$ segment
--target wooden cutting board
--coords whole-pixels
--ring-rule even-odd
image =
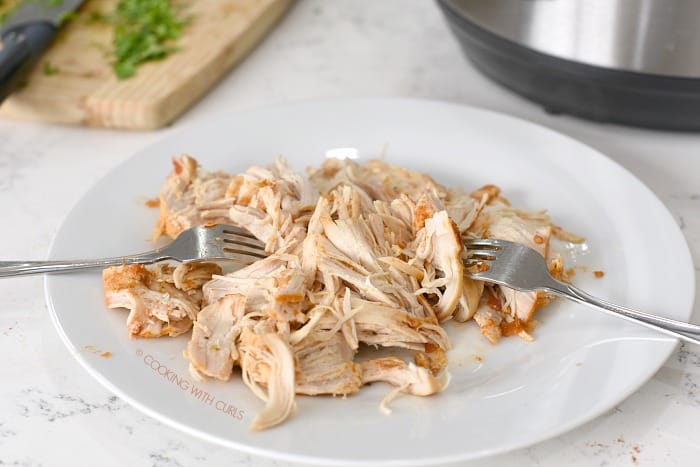
[[[125,80],[116,79],[106,54],[112,40],[112,28],[106,24],[88,21],[91,12],[96,11],[104,13],[113,11],[117,0],[88,0],[76,16],[60,31],[55,41],[42,57],[30,75],[26,86],[0,105],[0,117],[121,129],[154,129],[170,123],[209,89],[235,64],[239,61],[257,44],[284,13],[293,0],[188,0],[185,12],[192,20],[177,43],[180,50],[160,61],[147,63],[139,67],[135,76]],[[59,71],[48,76],[44,69],[45,62]]]

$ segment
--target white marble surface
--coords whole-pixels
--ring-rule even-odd
[[[489,108],[535,121],[581,140],[609,155],[636,175],[660,197],[682,227],[695,260],[700,265],[700,135],[665,133],[589,123],[566,117],[546,115],[542,110],[486,80],[464,59],[433,2],[397,0],[377,2],[372,0],[301,1],[256,51],[174,126],[157,132],[129,133],[0,121],[0,258],[42,258],[61,220],[90,183],[148,143],[219,113],[290,101],[337,96],[407,96],[443,99]],[[48,318],[40,276],[0,280],[0,354],[3,360],[0,381],[0,466],[103,466],[288,465],[213,446],[155,422],[111,395],[81,369],[61,343]],[[650,382],[609,413],[567,434],[520,451],[463,465],[468,466],[529,465],[555,466],[626,465],[698,465],[700,454],[700,350],[682,345]],[[700,312],[696,306],[693,319],[700,323]]]

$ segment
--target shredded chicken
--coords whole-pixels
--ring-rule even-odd
[[[200,263],[196,265],[181,265],[176,268],[166,265],[146,267],[142,265],[128,265],[111,267],[103,270],[103,284],[106,307],[111,308],[126,308],[130,310],[127,320],[127,327],[131,336],[149,337],[176,336],[189,330],[199,311],[201,303],[201,290],[194,286],[211,277],[213,273],[221,273],[221,267],[210,263]]]
[[[218,265],[192,264],[177,266],[124,266],[106,269],[103,276],[106,305],[131,309],[126,323],[132,337],[174,336],[193,329],[185,354],[193,376],[228,380],[239,366],[244,382],[266,404],[250,425],[253,430],[267,429],[284,421],[295,411],[295,394],[349,396],[368,383],[385,382],[395,387],[382,404],[382,408],[400,392],[424,397],[442,391],[449,381],[447,352],[452,345],[441,323],[452,318],[461,323],[473,318],[486,338],[495,344],[504,336],[517,335],[526,340],[532,339],[533,314],[547,298],[473,280],[465,274],[463,238],[491,237],[519,242],[534,248],[549,260],[550,269],[557,277],[566,278],[561,257],[549,258],[549,241],[553,233],[572,241],[581,239],[553,225],[546,213],[513,209],[495,185],[487,185],[472,192],[446,188],[427,176],[373,160],[366,164],[330,159],[305,177],[293,171],[281,157],[268,167],[251,167],[240,175],[204,171],[192,157],[183,155],[173,160],[173,169],[162,188],[159,201],[160,215],[153,235],[175,237],[183,230],[197,224],[226,223],[242,226],[264,242],[269,256],[251,265],[224,275]],[[412,352],[413,362],[394,356],[358,361],[358,350],[364,345]]]

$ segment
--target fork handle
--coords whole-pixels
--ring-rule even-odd
[[[106,258],[90,260],[48,261],[0,261],[0,277],[8,277],[21,275],[64,272],[77,270],[103,268],[111,266],[130,264],[149,264],[168,258],[158,252],[149,252],[142,254],[129,256]]]
[[[628,320],[681,339],[685,341],[700,345],[700,326],[695,325],[675,320],[638,311],[611,303],[598,298],[572,285],[563,283],[559,281],[554,281],[552,285],[546,288],[546,290],[573,301],[584,304],[602,311]]]

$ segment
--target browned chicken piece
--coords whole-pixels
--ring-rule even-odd
[[[487,184],[471,192],[470,197],[476,200],[484,200],[487,204],[491,201],[499,198],[501,191],[499,187],[491,184]]]
[[[286,269],[279,274],[276,278],[276,283],[270,300],[272,305],[269,312],[269,316],[278,321],[283,322],[290,322],[294,321],[302,323],[306,321],[304,310],[306,294],[306,288],[304,284],[304,276],[298,269]]]
[[[419,352],[413,355],[415,364],[430,370],[433,375],[438,375],[447,368],[448,361],[446,352],[443,349],[431,344],[426,344],[424,352]]]
[[[479,326],[483,335],[492,343],[495,344],[499,341],[502,335],[501,324],[503,322],[504,316],[502,312],[491,309],[487,307],[480,307],[473,316],[475,321]]]
[[[208,203],[216,202],[223,197],[230,182],[231,176],[222,172],[208,173],[198,168],[198,164],[196,160],[184,154],[177,158],[173,158],[173,170],[168,176],[159,196],[160,215],[153,234],[154,240],[165,234],[173,239],[184,230],[204,223],[202,213]],[[219,218],[219,223],[226,222],[225,218]],[[207,220],[212,223],[212,218]]]
[[[484,208],[477,222],[476,229],[489,237],[517,242],[534,249],[546,257],[552,232],[552,224],[548,215],[544,212],[531,212],[514,209],[501,198],[494,198],[492,202]],[[516,318],[518,323],[528,323],[536,310],[542,303],[543,294],[538,292],[519,292],[503,286],[497,286],[501,312],[489,310],[475,317],[483,332],[492,342],[497,342],[501,334],[493,325],[494,321],[499,321],[498,326],[511,326]],[[501,319],[497,320],[493,317],[493,313],[503,313]],[[517,334],[529,338],[523,327]]]
[[[159,337],[165,335],[176,336],[189,330],[199,309],[199,304],[184,291],[177,288],[172,282],[172,268],[164,264],[148,268],[142,265],[126,265],[107,268],[103,272],[103,283],[105,300],[107,308],[126,308],[130,310],[127,320],[127,327],[131,337]]]

